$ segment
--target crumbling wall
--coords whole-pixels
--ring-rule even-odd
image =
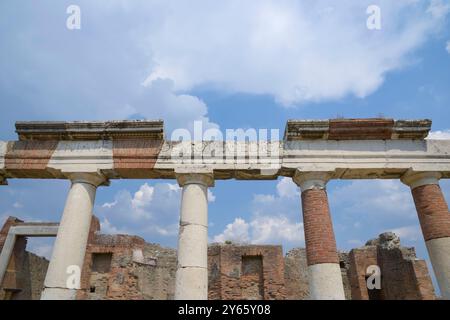
[[[291,300],[300,300],[309,299],[309,287],[308,270],[306,254],[306,248],[293,248],[285,255],[285,277],[286,299]],[[342,252],[338,252],[344,289],[346,299],[351,299],[351,291],[350,282],[347,275],[347,271],[349,267],[349,260],[348,253]]]
[[[284,281],[284,261],[281,246],[263,245],[245,245],[223,244],[214,244],[208,247],[208,262],[210,282],[208,297],[210,299],[243,299],[241,300],[259,299],[272,300],[285,298]]]
[[[26,251],[27,237],[17,237],[11,257],[3,280],[0,286],[0,300],[6,299],[17,300],[36,300],[40,299],[40,295],[42,290],[46,272],[49,262],[44,258]],[[10,228],[23,222],[23,221],[14,217],[9,217],[0,231],[0,250],[2,249]]]
[[[378,238],[368,241],[364,247],[351,250],[349,255],[350,265],[348,272],[352,290],[352,298],[358,300],[380,299],[395,300],[426,300],[435,299],[435,294],[425,261],[417,259],[414,248],[405,248],[400,245],[400,239],[394,233],[388,232],[380,235]],[[381,289],[367,289],[367,279],[370,275],[367,268],[372,265],[379,266],[381,273]]]

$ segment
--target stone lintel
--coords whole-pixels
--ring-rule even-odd
[[[16,131],[21,141],[28,140],[77,140],[81,141],[92,140],[135,139],[155,139],[164,140],[164,128],[162,120],[124,120],[122,121],[76,121],[72,122],[56,121],[20,121],[16,122]]]
[[[329,140],[394,140],[407,139],[414,140],[419,139],[421,140],[426,138],[431,128],[431,120],[426,119],[420,120],[399,120],[380,118],[369,118],[365,119],[341,119],[319,120],[288,120],[285,131],[284,141],[299,140],[312,140],[316,139]]]

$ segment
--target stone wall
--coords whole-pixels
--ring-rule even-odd
[[[286,299],[291,300],[301,300],[309,298],[309,292],[308,269],[306,257],[306,249],[302,248],[295,248],[286,253],[285,260],[285,266],[284,275],[285,279]],[[347,272],[349,265],[348,253],[342,252],[338,254],[340,263],[345,294],[346,299],[351,299],[351,290]]]
[[[251,245],[217,244],[209,245],[208,252],[209,288],[208,298],[212,300],[217,299],[221,299],[226,300],[231,299],[250,300],[263,299],[268,300],[285,299],[284,274],[284,261],[281,246],[263,245],[265,246]]]
[[[123,299],[144,300],[158,299],[162,300],[173,299],[176,264],[176,250],[168,248],[164,248],[156,244],[147,243],[141,238],[136,236],[95,234],[88,244],[82,276],[82,289],[79,294],[78,299],[96,299],[118,300]]]
[[[43,287],[43,283],[48,265],[49,261],[25,250],[26,249],[27,237],[17,237],[12,254],[3,280],[0,286],[0,300],[6,299],[17,300],[38,300]],[[0,232],[0,250],[2,249],[10,228],[22,222],[24,222],[14,217],[9,217],[6,221]]]
[[[414,248],[405,248],[400,245],[400,240],[394,233],[383,233],[376,239],[368,241],[364,247],[351,250],[349,254],[349,265],[348,274],[351,286],[352,298],[358,300],[380,299],[395,300],[424,300],[435,299],[435,294],[425,261],[417,259]],[[372,265],[378,265],[381,271],[381,288],[369,290],[367,287],[366,280],[369,275],[367,268]]]

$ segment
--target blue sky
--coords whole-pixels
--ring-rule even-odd
[[[194,120],[202,121],[205,128],[216,127],[222,130],[240,128],[279,128],[282,133],[287,119],[319,119],[339,116],[354,117],[431,118],[434,138],[450,138],[450,4],[449,0],[349,1],[270,1],[229,1],[225,2],[185,1],[23,1],[0,2],[0,140],[15,140],[14,122],[18,120],[99,120],[145,118],[163,118],[168,133],[177,128],[191,128]],[[276,181],[217,181],[210,195],[210,241],[232,240],[259,243],[283,244],[285,250],[304,245],[299,191],[289,178],[281,178]],[[327,186],[338,247],[344,251],[359,246],[384,231],[393,230],[399,234],[404,245],[415,246],[419,257],[428,259],[409,189],[397,181],[333,181]],[[148,241],[176,247],[179,201],[179,189],[174,181],[137,181],[113,181],[110,187],[98,188],[95,211],[105,232],[122,232],[140,235]],[[67,181],[11,180],[8,187],[0,187],[0,219],[11,215],[30,220],[59,220],[69,186]],[[81,8],[81,30],[66,29],[67,8],[72,3]],[[381,8],[381,30],[368,30],[366,9],[372,3]],[[32,239],[29,246],[36,252],[47,256],[51,249],[51,241]],[[442,180],[441,186],[450,200],[450,183]]]

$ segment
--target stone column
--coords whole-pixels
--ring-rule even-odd
[[[418,215],[422,231],[433,269],[443,298],[450,300],[450,216],[449,209],[439,185],[440,173],[434,172],[419,172],[421,173],[408,172],[402,177],[401,181],[410,187]]]
[[[80,289],[81,272],[84,260],[92,216],[92,211],[97,187],[106,181],[103,176],[96,174],[85,174],[82,173],[69,175],[72,183],[59,226],[51,258],[44,283],[44,289],[41,296],[41,300],[72,300],[76,299],[77,290]]]
[[[301,188],[301,195],[306,248],[309,280],[310,298],[316,300],[345,300],[345,296],[339,260],[326,191],[326,184],[330,177],[329,173],[303,173],[297,172],[292,180]]]
[[[178,244],[178,256],[175,289],[175,300],[207,300],[208,296],[208,279],[207,260],[208,238],[207,232],[208,226],[208,219],[207,215],[208,209],[207,188],[213,185],[214,182],[212,174],[186,174],[177,174],[177,179],[179,184],[182,188],[181,211]]]

